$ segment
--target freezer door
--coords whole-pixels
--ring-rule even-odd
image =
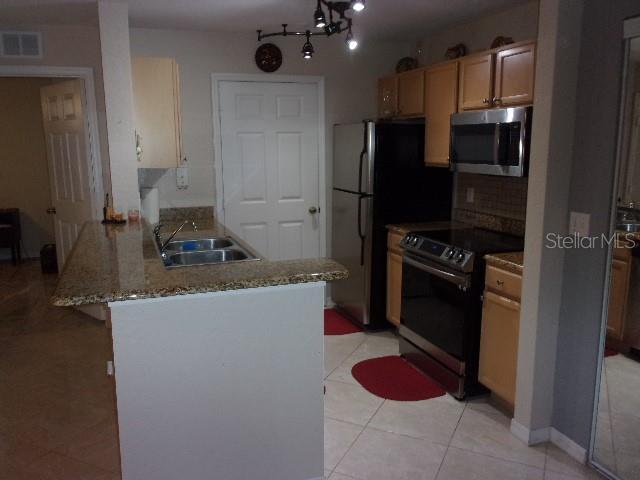
[[[373,165],[373,148],[375,140],[375,124],[371,122],[362,122],[351,124],[340,124],[334,126],[334,140],[333,187],[347,191],[372,193]]]
[[[337,190],[333,190],[333,202],[332,257],[347,268],[349,272],[348,279],[332,282],[332,298],[337,307],[364,325],[368,325],[370,321],[371,241],[371,208],[372,198],[366,197]],[[358,217],[358,204],[360,204],[361,212],[360,219]],[[360,220],[360,228],[357,227]]]

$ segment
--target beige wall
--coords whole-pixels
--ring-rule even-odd
[[[100,150],[103,173],[104,191],[111,192],[109,168],[109,153],[107,145],[107,138],[104,91],[102,76],[102,71],[99,30],[97,25],[66,25],[12,24],[4,22],[0,12],[0,29],[20,30],[41,32],[43,45],[43,57],[38,59],[22,59],[0,58],[0,65],[38,65],[72,67],[88,67],[93,69],[100,142]]]
[[[146,170],[142,183],[147,186],[159,186],[161,207],[177,207],[213,205],[215,200],[215,185],[213,159],[213,132],[211,94],[211,73],[231,73],[256,74],[261,73],[254,63],[254,52],[258,45],[254,34],[241,34],[143,29],[132,29],[130,33],[132,56],[166,56],[176,58],[180,68],[183,144],[189,167],[190,187],[180,191],[176,187],[175,169],[164,171]],[[272,39],[283,51],[283,64],[275,75],[319,75],[325,77],[326,109],[327,185],[331,186],[332,128],[333,123],[358,121],[376,116],[377,77],[392,70],[397,60],[409,52],[409,43],[364,43],[358,51],[351,54],[345,49],[343,36],[330,39],[323,38],[313,41],[316,53],[311,61],[304,61],[300,53],[302,43],[299,39],[279,38]]]
[[[422,39],[421,43],[422,53],[419,57],[421,66],[443,61],[445,52],[450,47],[462,42],[467,48],[467,54],[488,49],[495,37],[500,36],[512,37],[516,41],[529,40],[537,38],[538,1],[532,1],[460,24],[445,29]]]
[[[43,243],[54,243],[54,233],[52,217],[46,214],[46,210],[51,204],[50,188],[40,103],[40,87],[50,83],[50,79],[22,78],[0,78],[0,208],[19,208],[21,213],[21,226],[24,257],[36,257]]]

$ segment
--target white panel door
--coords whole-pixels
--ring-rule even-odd
[[[87,125],[82,103],[84,88],[81,80],[69,80],[41,88],[41,97],[44,129],[51,186],[52,206],[55,210],[55,231],[58,265],[61,270],[84,222],[92,219],[89,165],[89,154],[87,146]]]
[[[224,223],[268,260],[311,258],[320,256],[319,202],[318,85],[303,83],[222,81],[219,85],[224,209]]]

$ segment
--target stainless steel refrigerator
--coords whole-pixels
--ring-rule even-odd
[[[386,225],[398,223],[450,220],[452,203],[452,173],[446,168],[424,166],[425,126],[423,122],[402,123],[365,121],[353,124],[334,125],[332,217],[332,257],[347,267],[350,273],[349,279],[332,283],[332,298],[337,308],[368,329],[382,329],[389,325],[386,321]]]

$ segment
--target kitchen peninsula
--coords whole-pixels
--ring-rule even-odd
[[[159,479],[248,478],[319,479],[323,476],[323,317],[325,282],[347,278],[348,272],[340,265],[328,258],[271,262],[266,260],[166,269],[160,257],[149,225],[104,226],[96,222],[85,225],[63,272],[51,302],[61,307],[108,303],[111,316],[122,474],[124,480],[148,478]],[[217,237],[234,236],[217,223],[207,232],[199,232],[196,236]]]

